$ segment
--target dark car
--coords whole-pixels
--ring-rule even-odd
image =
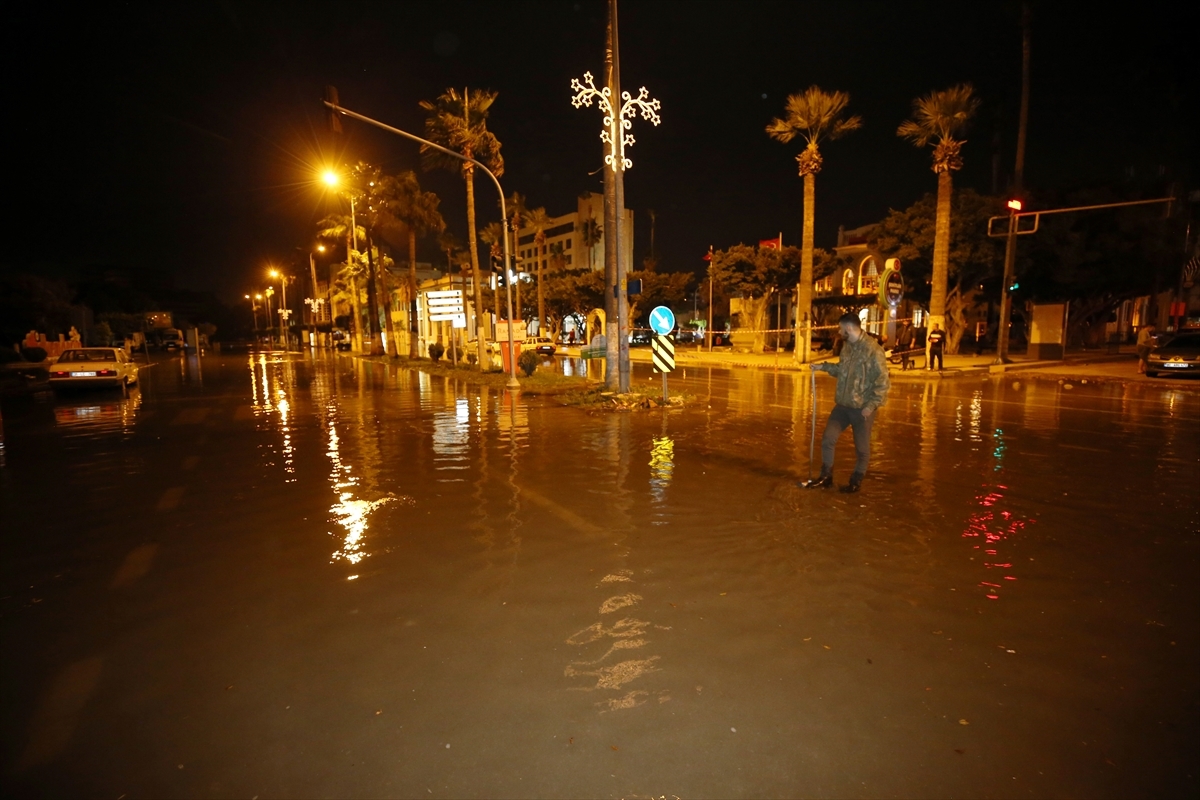
[[[1146,375],[1152,378],[1161,374],[1200,374],[1200,332],[1196,333],[1183,333],[1152,349],[1147,359]]]

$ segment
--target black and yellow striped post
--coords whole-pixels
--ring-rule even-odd
[[[652,341],[652,362],[654,371],[662,374],[663,384],[663,402],[666,403],[669,397],[668,392],[667,374],[675,370],[675,348],[673,338],[670,334],[657,334]]]

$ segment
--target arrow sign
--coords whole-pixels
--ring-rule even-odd
[[[649,319],[651,328],[657,333],[661,335],[666,335],[671,333],[675,327],[675,317],[671,309],[664,306],[658,306],[650,312]]]

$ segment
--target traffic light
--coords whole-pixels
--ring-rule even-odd
[[[1009,293],[1014,292],[1020,287],[1019,281],[1014,281],[1008,288]]]

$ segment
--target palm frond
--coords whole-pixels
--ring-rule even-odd
[[[768,136],[786,144],[799,136],[815,146],[825,139],[835,139],[861,127],[862,119],[858,116],[846,117],[845,112],[850,100],[849,93],[838,91],[827,92],[814,84],[801,93],[789,95],[785,103],[785,117],[773,119],[766,129]]]
[[[897,128],[897,136],[911,140],[916,146],[923,147],[936,139],[940,141],[954,138],[964,130],[980,106],[980,101],[974,94],[973,85],[964,83],[953,86],[945,90],[935,91],[916,99],[913,104],[913,119],[907,121]]]

